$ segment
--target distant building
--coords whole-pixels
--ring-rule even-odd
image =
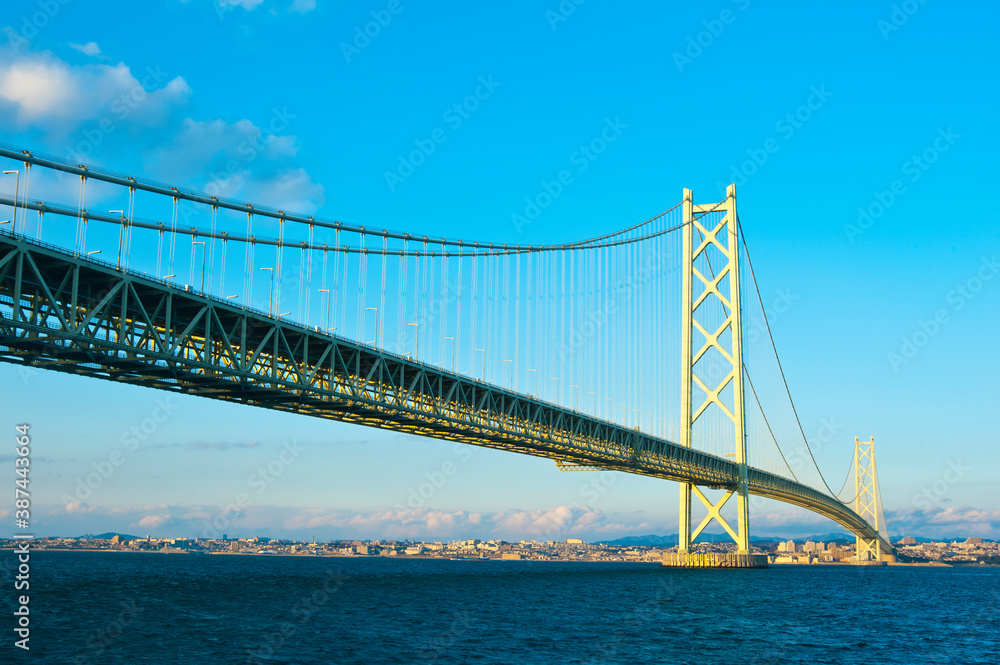
[[[912,537],[907,536],[901,539],[897,544],[900,545],[916,545],[916,540]]]
[[[979,537],[970,537],[966,539],[965,543],[968,544],[976,544],[974,545],[982,544],[982,539]]]
[[[581,544],[583,543],[582,539],[576,538],[567,538],[566,541],[567,544]]]
[[[790,540],[785,543],[786,547],[785,551],[791,553],[797,552],[796,551],[796,545],[794,541]]]
[[[811,541],[808,541],[804,544],[802,552],[807,553],[813,553],[817,551],[817,546],[815,542]]]

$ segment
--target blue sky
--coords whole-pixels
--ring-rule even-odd
[[[172,0],[125,8],[120,2],[7,2],[0,14],[0,141],[145,177],[359,224],[422,234],[515,243],[563,242],[620,229],[675,204],[688,186],[698,201],[717,201],[726,183],[738,184],[740,215],[765,300],[787,292],[794,302],[771,322],[807,435],[833,421],[837,433],[816,452],[822,469],[838,486],[850,460],[854,435],[876,437],[884,503],[895,534],[1000,536],[998,409],[1000,359],[994,349],[1000,308],[1000,228],[992,199],[998,168],[996,7],[985,3],[720,1],[677,6],[591,2],[469,3]],[[38,532],[62,536],[109,530],[152,535],[196,535],[215,520],[221,533],[305,537],[606,537],[676,531],[676,486],[643,478],[558,473],[552,462],[214,402],[125,386],[2,365],[3,423],[30,422],[35,436],[34,496]],[[512,219],[562,169],[578,169],[579,153],[610,122],[621,128],[619,138],[575,173],[574,182],[529,226]],[[752,514],[753,533],[791,536],[840,530],[834,524],[780,504],[763,503]],[[399,160],[436,135],[435,149],[411,175]],[[111,463],[114,469],[86,499],[74,496],[79,481]],[[410,492],[442,474],[447,479],[425,499],[411,500]],[[254,501],[237,515],[221,509],[249,488]],[[270,482],[253,475],[277,459],[282,473]],[[460,115],[453,105],[479,93],[478,108]],[[920,333],[941,309],[946,320],[926,339]],[[230,159],[241,160],[238,178],[218,178]],[[37,186],[75,202],[55,181]]]

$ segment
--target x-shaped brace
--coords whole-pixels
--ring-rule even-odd
[[[712,231],[709,231],[696,220],[693,220],[694,226],[704,234],[704,239],[696,250],[691,256],[696,259],[707,247],[710,243],[715,244],[728,258],[729,254],[729,250],[720,243],[716,237],[718,233],[729,221],[729,215],[725,215]]]
[[[727,491],[717,504],[712,504],[710,500],[706,498],[697,486],[692,485],[691,488],[693,492],[709,510],[709,514],[704,518],[698,526],[691,534],[690,541],[693,542],[710,523],[714,519],[718,521],[729,534],[735,542],[739,543],[739,539],[736,533],[722,516],[720,512],[729,499],[734,495],[734,491]]]

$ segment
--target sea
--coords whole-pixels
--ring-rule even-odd
[[[689,663],[698,665],[780,663],[1000,663],[1000,567],[924,567],[778,566],[757,570],[676,570],[650,564],[309,557],[90,552],[32,552],[30,566],[30,651],[15,648],[15,596],[11,552],[0,555],[4,578],[1,663],[74,664],[273,663],[291,665],[350,663],[366,664],[497,663],[510,664]]]

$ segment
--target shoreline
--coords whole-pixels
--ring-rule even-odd
[[[226,551],[212,552],[192,551],[128,550],[58,548],[42,548],[33,550],[34,553],[49,551],[54,552],[136,554],[180,554],[189,555],[285,557],[388,560],[429,560],[452,561],[454,557],[442,556],[409,555],[400,557],[371,555],[320,554],[273,552],[264,553],[256,552],[230,552]],[[457,560],[470,563],[493,562],[507,563],[512,562],[553,563],[588,563],[639,564],[660,565],[660,561],[636,560],[551,559],[534,559],[466,558]],[[981,564],[973,562],[949,562],[929,561],[927,562],[887,562],[886,567],[962,568],[966,567],[985,568],[1000,568],[1000,564]],[[853,563],[845,562],[799,563],[782,562],[768,564],[775,567],[855,567]]]

